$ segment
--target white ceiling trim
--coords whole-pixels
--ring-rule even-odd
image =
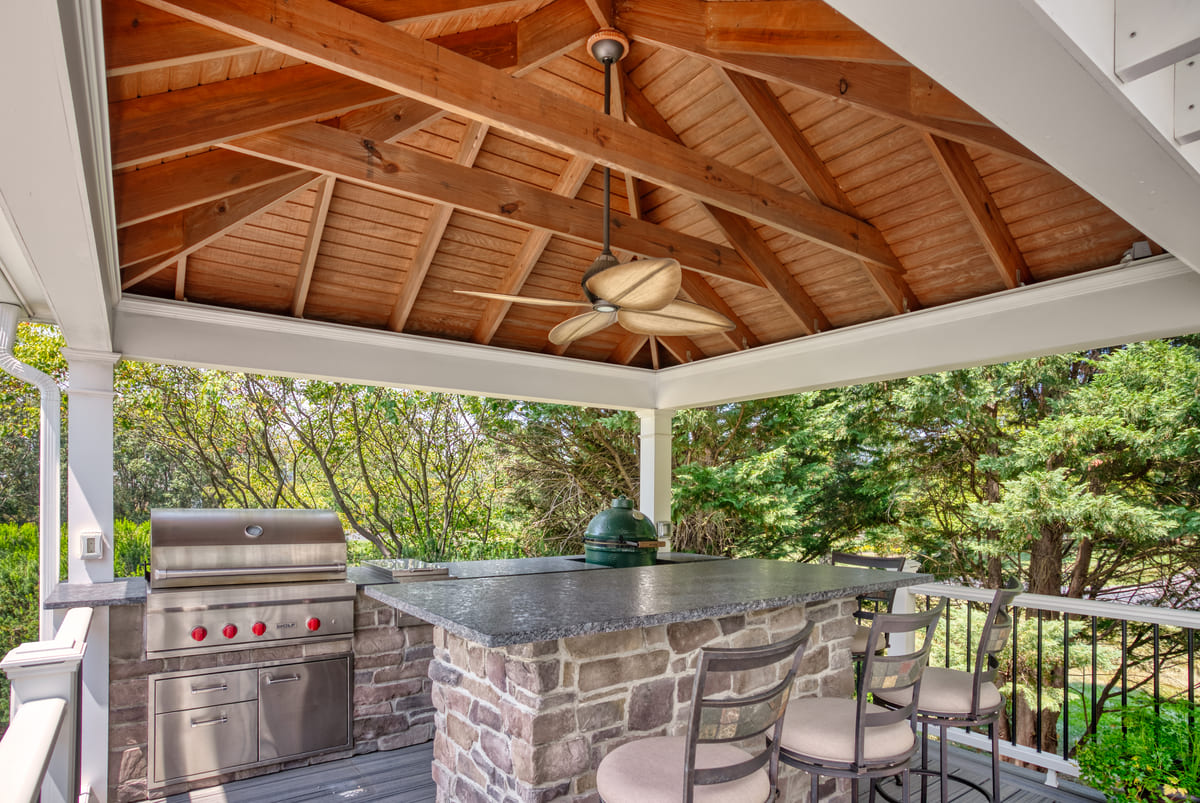
[[[620,409],[648,409],[653,407],[653,374],[648,370],[434,339],[321,322],[126,296],[116,308],[114,347],[125,359],[265,374],[294,376],[341,382],[397,386],[436,391]]]
[[[873,0],[828,0],[831,5],[918,67],[1191,267],[1200,270],[1200,175],[1191,167],[1175,145],[1159,132],[1049,17],[1036,0],[911,0],[902,3]],[[1112,13],[1112,1],[1072,4],[1099,17]]]
[[[1071,277],[819,334],[658,371],[656,405],[660,408],[696,407],[862,383],[1196,332],[1200,329],[1200,276],[1174,257],[1166,256]]]

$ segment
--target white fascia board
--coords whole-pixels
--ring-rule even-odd
[[[1200,175],[1182,152],[1147,120],[1096,63],[1073,43],[1036,0],[911,0],[902,3],[873,0],[829,0],[829,4],[918,67],[1188,265],[1200,271]],[[1069,2],[1083,14],[1112,14],[1112,2]]]
[[[653,408],[655,376],[648,370],[427,338],[335,324],[127,296],[116,306],[114,347],[125,359],[263,374],[278,375],[584,406],[624,409]]]
[[[88,42],[100,34],[92,24],[99,5],[81,0],[81,5],[61,4],[67,14],[84,13],[86,18],[60,18],[60,4],[43,0],[6,0],[0,4],[0,93],[9,116],[0,132],[0,225],[8,228],[2,240],[4,269],[30,316],[59,324],[70,345],[104,351],[111,349],[110,287],[101,268],[100,248],[111,251],[104,263],[115,264],[115,244],[100,230],[109,231],[112,216],[100,211],[93,197],[110,197],[102,157],[97,165],[95,148],[103,148],[104,136],[91,133],[81,139],[78,121],[103,118],[103,84],[93,68],[91,78],[77,77],[73,86],[71,63],[78,74],[83,63],[93,64],[97,51],[79,54],[81,24],[87,28]],[[65,35],[74,49],[68,54]]]
[[[1183,334],[1200,331],[1200,275],[1173,257],[1166,256],[994,294],[989,296],[826,332],[783,343],[659,371],[657,408],[697,407],[844,386]]]

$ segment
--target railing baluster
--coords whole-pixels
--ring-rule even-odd
[[[1010,668],[1011,680],[1011,694],[1010,698],[1012,711],[1012,717],[1010,731],[1010,743],[1015,746],[1017,742],[1017,677],[1018,655],[1018,634],[1020,619],[1015,609],[1013,615],[1012,642],[1012,655]]]
[[[1195,682],[1194,675],[1195,664],[1194,639],[1194,629],[1188,628],[1186,632],[1187,658],[1188,696],[1189,705],[1188,708],[1189,728],[1194,727]]]
[[[1098,721],[1100,716],[1098,698],[1098,685],[1097,681],[1098,667],[1098,617],[1091,616],[1091,691],[1092,723],[1093,732],[1098,732]]]
[[[1121,620],[1121,703],[1123,709],[1128,706],[1128,689],[1127,685],[1128,675],[1128,629],[1126,620]],[[1122,732],[1123,736],[1127,734],[1127,728],[1125,724],[1125,717],[1122,715]]]
[[[951,642],[950,625],[950,616],[952,605],[947,605],[945,613],[945,644],[944,667],[949,669],[950,663]]]
[[[1070,684],[1069,680],[1070,664],[1069,621],[1069,615],[1064,614],[1062,618],[1063,628],[1063,722],[1062,731],[1063,735],[1061,741],[1063,758],[1067,759],[1069,754],[1070,732],[1070,719],[1069,708]]]
[[[1159,625],[1155,623],[1152,627],[1153,641],[1153,675],[1152,679],[1153,685],[1154,707],[1156,719],[1161,714],[1160,700],[1160,660]]]
[[[972,612],[973,608],[972,603],[968,601],[966,607],[966,640],[965,649],[966,657],[965,670],[970,672],[972,667],[971,662],[972,630]]]
[[[1043,705],[1043,612],[1039,609],[1037,613],[1037,660],[1035,673],[1036,677],[1036,696],[1035,729],[1036,741],[1035,750],[1041,752],[1043,742],[1042,735],[1042,718],[1041,713]]]

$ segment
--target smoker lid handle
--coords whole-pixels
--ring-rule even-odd
[[[346,563],[333,563],[329,564],[254,567],[201,568],[193,569],[154,569],[152,573],[154,580],[203,578],[217,576],[248,576],[266,574],[277,575],[319,573],[340,573],[346,571]]]

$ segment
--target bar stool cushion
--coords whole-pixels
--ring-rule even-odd
[[[790,702],[785,715],[781,738],[781,748],[806,757],[830,762],[851,763],[855,757],[855,724],[856,702],[850,699],[834,698],[804,698]],[[892,724],[865,728],[863,760],[869,763],[883,763],[906,756],[914,747],[915,735],[909,721],[904,720]],[[868,703],[866,713],[879,713],[886,710]]]
[[[967,716],[971,711],[973,673],[964,671],[930,666],[923,674],[918,707],[918,712],[949,716]],[[987,712],[1000,707],[1003,701],[1000,693],[994,683],[985,681],[980,688],[980,712]],[[899,706],[907,704],[911,698],[911,688],[897,691],[876,691],[875,696],[889,703]]]
[[[641,739],[624,744],[606,756],[599,765],[596,778],[597,790],[606,803],[633,801],[639,803],[676,803],[683,799],[686,738],[661,736]],[[767,770],[761,769],[751,774],[728,783],[694,786],[695,803],[745,803],[749,801],[764,801],[770,796],[771,787]],[[750,754],[730,744],[716,743],[699,743],[697,747],[697,769],[703,769],[737,764],[750,758]]]

